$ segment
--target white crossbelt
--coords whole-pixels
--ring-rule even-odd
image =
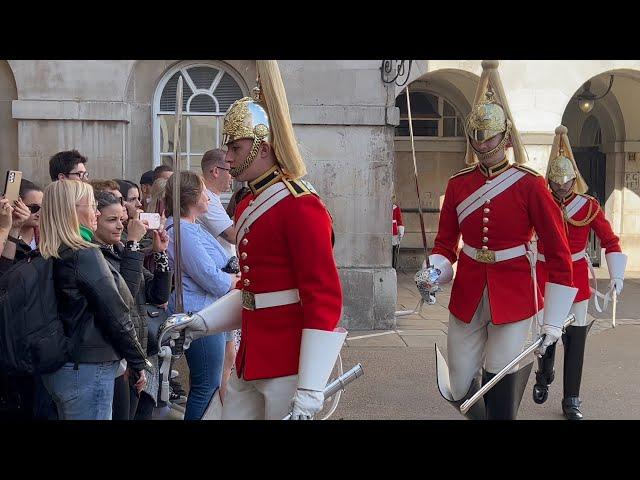
[[[508,260],[522,256],[526,255],[527,250],[525,246],[521,245],[507,249],[495,251],[488,251],[477,249],[465,244],[462,248],[462,251],[470,257],[476,261],[478,254],[482,255],[482,252],[491,252],[495,258],[495,262],[499,262]],[[483,262],[486,263],[494,263],[492,262]]]
[[[575,262],[588,257],[585,249],[581,251],[571,255],[572,261]],[[546,258],[544,254],[542,254],[538,253],[537,258],[537,260],[542,262],[546,262]]]
[[[279,202],[291,194],[287,187],[281,181],[264,190],[258,197],[257,196],[243,212],[236,223],[236,245],[238,245],[248,231],[250,226],[263,214]]]
[[[299,289],[289,289],[280,291],[261,293],[254,294],[250,292],[243,291],[243,306],[247,308],[244,304],[244,298],[246,295],[254,297],[255,309],[261,309],[285,305],[294,304],[300,302]]]

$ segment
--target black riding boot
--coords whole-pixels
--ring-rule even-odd
[[[515,420],[519,407],[533,364],[529,363],[528,365],[513,373],[505,375],[499,382],[484,395],[487,420]],[[483,385],[489,382],[496,375],[483,370]]]
[[[535,374],[536,378],[536,382],[533,388],[533,399],[536,404],[543,404],[548,398],[549,385],[553,382],[555,375],[554,368],[554,364],[556,347],[556,343],[551,344],[553,345],[548,346],[543,357],[538,359],[538,369]]]
[[[594,322],[586,326],[568,326],[562,338],[564,346],[564,358],[563,381],[564,392],[562,404],[562,409],[566,418],[570,420],[583,420],[583,415],[580,409],[582,403],[579,397],[586,340],[589,331]]]

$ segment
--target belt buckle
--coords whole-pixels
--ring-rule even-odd
[[[256,309],[255,298],[255,294],[251,292],[244,290],[242,290],[242,305],[244,309],[250,310],[254,310]]]
[[[495,252],[490,250],[489,250],[480,249],[476,250],[476,258],[475,256],[476,261],[483,263],[489,263],[491,264],[496,262],[496,259]]]

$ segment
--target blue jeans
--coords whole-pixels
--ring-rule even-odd
[[[58,409],[59,419],[64,420],[112,420],[112,406],[115,376],[120,362],[113,361],[100,363],[78,363],[78,370],[74,369],[74,363],[67,363],[54,373],[42,375],[43,383],[55,402]]]
[[[190,372],[190,387],[184,416],[184,420],[200,420],[204,413],[213,395],[221,382],[225,351],[225,333],[221,333],[203,337],[192,342],[189,348],[184,352]]]

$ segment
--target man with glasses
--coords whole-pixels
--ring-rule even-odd
[[[58,152],[52,156],[49,162],[49,167],[51,180],[54,181],[62,179],[70,179],[75,180],[88,181],[89,177],[85,164],[87,163],[87,158],[82,155],[76,150]]]
[[[219,149],[214,149],[206,152],[203,157],[201,163],[204,182],[207,188],[207,194],[209,198],[209,204],[208,211],[199,218],[199,221],[211,235],[217,239],[230,256],[235,256],[235,238],[236,234],[233,222],[225,210],[221,202],[220,197],[221,193],[229,191],[231,187],[232,178],[229,172],[230,168],[229,163],[225,161],[226,152]]]

